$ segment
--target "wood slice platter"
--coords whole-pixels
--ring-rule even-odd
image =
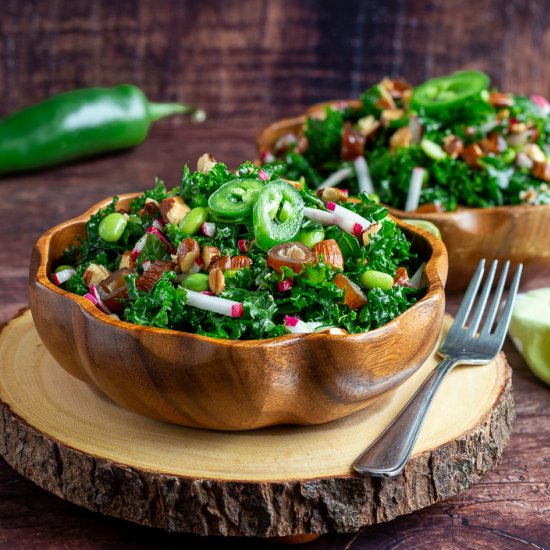
[[[5,326],[0,335],[0,453],[16,471],[58,496],[95,511],[167,530],[207,535],[273,537],[356,531],[363,526],[384,522],[432,504],[464,490],[498,462],[509,437],[514,416],[510,369],[502,353],[491,364],[480,367],[459,367],[451,373],[435,399],[411,459],[402,474],[394,478],[359,477],[351,472],[351,463],[406,402],[438,360],[432,356],[411,379],[364,410],[339,421],[313,427],[286,426],[243,432],[216,432],[176,426],[142,417],[119,407],[102,394],[67,374],[46,351],[34,328],[30,312],[25,312]],[[445,319],[444,332],[451,320]]]

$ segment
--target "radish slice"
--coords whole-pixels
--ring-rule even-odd
[[[331,201],[326,204],[327,209],[335,214],[338,220],[346,220],[362,226],[364,230],[370,227],[371,223],[363,217],[356,213]]]
[[[416,289],[423,288],[427,283],[424,271],[425,267],[425,262],[423,262],[414,274],[409,280],[409,286]]]
[[[337,185],[348,178],[353,175],[353,169],[350,167],[345,167],[338,170],[332,174],[317,187],[317,189],[323,189],[333,187]]]
[[[163,230],[164,232],[165,225],[162,219],[158,218],[157,218],[153,221],[152,226],[153,227],[162,232]]]
[[[138,240],[133,249],[130,256],[131,260],[135,262],[145,245],[147,238],[147,234],[145,234]]]
[[[293,286],[293,281],[291,278],[287,278],[282,281],[279,282],[277,286],[278,286],[278,291],[283,292],[290,290]]]
[[[418,145],[422,138],[423,128],[418,119],[418,117],[414,116],[409,117],[408,127],[411,133],[413,145],[414,144]]]
[[[322,224],[323,225],[336,225],[346,233],[356,236],[360,234],[363,229],[362,225],[355,220],[351,219],[343,219],[339,217],[332,212],[327,212],[322,210],[306,207],[304,210],[304,216],[311,220]]]
[[[260,154],[260,158],[261,162],[265,164],[274,162],[275,161],[275,157],[271,152],[267,151],[262,151]]]
[[[203,222],[201,228],[203,235],[207,236],[208,237],[213,237],[215,234],[216,228],[216,224],[212,222]]]
[[[405,207],[405,211],[412,211],[417,209],[419,204],[421,190],[422,188],[425,169],[420,167],[415,167],[413,170],[410,182],[406,203]]]
[[[366,159],[362,156],[358,156],[353,162],[358,183],[359,193],[364,192],[370,195],[374,193],[374,188],[373,184]]]
[[[290,316],[286,315],[284,319],[285,323],[285,328],[289,333],[296,334],[310,333],[313,332],[312,328],[305,322],[295,317]]]
[[[92,295],[95,300],[94,305],[100,309],[104,313],[108,314],[112,313],[110,311],[105,305],[102,301],[100,297],[96,287],[93,285],[89,285],[90,295]]]
[[[269,175],[263,170],[260,169],[258,172],[258,177],[261,181],[265,181],[269,179]]]
[[[151,265],[151,261],[149,260],[145,260],[142,264],[143,271],[147,271],[149,269]]]
[[[59,286],[67,281],[75,274],[76,274],[76,270],[75,270],[71,268],[67,268],[67,269],[62,270],[53,274],[52,278],[55,285]]]
[[[532,160],[527,154],[523,152],[518,152],[520,153],[517,153],[515,161],[517,166],[521,168],[532,169],[533,165],[534,164]]]
[[[187,275],[195,274],[200,272],[203,265],[204,265],[204,261],[200,257],[196,259],[191,267],[188,272]]]
[[[164,243],[167,247],[170,254],[172,254],[175,252],[174,249],[170,243],[158,229],[152,226],[147,229],[146,234],[150,234],[155,236]]]
[[[550,113],[550,104],[546,98],[542,96],[538,95],[532,95],[530,98],[533,103],[534,103],[540,108],[542,116],[548,116]]]
[[[98,303],[97,299],[92,295],[93,294],[88,293],[83,296],[83,297],[87,299],[92,302],[96,307]]]
[[[237,244],[239,250],[242,254],[246,254],[248,251],[248,247],[247,243],[245,239],[240,239]]]
[[[241,317],[243,314],[243,306],[241,303],[231,300],[215,296],[211,296],[203,293],[186,289],[187,297],[187,304],[194,307],[232,317]]]

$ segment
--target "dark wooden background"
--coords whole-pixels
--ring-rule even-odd
[[[26,285],[30,248],[44,230],[79,213],[110,194],[144,190],[157,174],[173,185],[179,182],[182,165],[208,150],[232,166],[255,155],[254,137],[273,118],[300,113],[309,104],[330,98],[354,96],[385,75],[401,75],[414,83],[461,68],[479,68],[490,74],[495,84],[516,92],[550,94],[550,2],[541,0],[417,0],[326,0],[225,0],[0,0],[0,117],[49,95],[76,87],[131,82],[140,85],[153,100],[180,100],[206,107],[210,116],[205,124],[199,127],[180,117],[156,123],[146,143],[133,151],[34,174],[0,179],[0,324],[27,304]],[[500,466],[464,494],[407,517],[351,535],[327,535],[310,544],[309,549],[365,549],[369,548],[514,549],[550,547],[550,401],[548,388],[535,379],[510,343],[505,348],[514,369],[514,384],[518,413],[512,439]],[[88,512],[44,492],[13,472],[0,458],[0,549],[67,548],[103,549],[240,547],[258,548],[261,541],[227,541],[166,534]],[[449,296],[449,310],[455,309],[460,297]]]

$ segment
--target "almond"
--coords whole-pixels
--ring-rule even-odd
[[[331,327],[318,332],[322,333],[320,334],[339,335],[345,335],[349,334],[348,331],[342,328],[336,327]]]
[[[389,141],[389,144],[391,152],[394,153],[400,148],[407,148],[411,146],[413,136],[411,131],[409,127],[405,126],[400,128],[394,132]]]
[[[135,261],[131,259],[132,253],[133,252],[129,250],[124,252],[121,256],[119,263],[119,269],[127,268],[132,269],[136,268],[135,267]]]
[[[146,198],[144,206],[140,209],[138,213],[140,216],[147,215],[152,216],[156,216],[159,212],[159,203],[155,200],[150,198]]]
[[[332,267],[343,271],[344,267],[344,259],[340,247],[334,239],[327,239],[314,244],[313,250],[316,259],[314,263],[318,263],[322,254],[325,263],[332,266]]]
[[[199,245],[193,238],[186,238],[179,244],[177,251],[177,261],[182,273],[187,274],[191,269],[195,261],[201,254]]]
[[[160,213],[165,223],[175,224],[179,224],[190,210],[190,208],[180,196],[175,196],[166,198],[160,203]]]
[[[231,269],[231,257],[229,256],[222,256],[210,264],[210,270],[218,268],[218,269],[225,270]]]
[[[525,145],[523,150],[532,161],[542,163],[546,162],[546,157],[544,153],[540,147],[535,143],[529,143]]]
[[[225,287],[225,278],[223,272],[220,268],[215,268],[210,271],[208,278],[209,285],[210,289],[214,294],[219,295],[224,291]]]
[[[536,178],[550,183],[550,162],[535,162],[532,171],[532,175]]]
[[[220,258],[221,254],[220,250],[214,246],[204,246],[202,253],[202,258],[204,263],[204,267],[207,271],[211,265]]]
[[[198,159],[197,164],[197,171],[203,174],[207,174],[217,163],[214,157],[209,153],[205,153]]]
[[[345,291],[344,297],[346,303],[350,309],[358,309],[367,303],[367,298],[359,286],[350,280],[344,275],[339,273],[334,278],[334,282],[337,286]]]
[[[136,286],[138,289],[148,291],[152,289],[164,273],[173,269],[174,263],[161,260],[155,260],[147,270],[140,276],[136,280]]]
[[[496,108],[500,108],[511,107],[514,103],[513,98],[509,95],[504,93],[498,92],[491,92],[489,96],[489,102],[492,106]]]
[[[482,167],[481,166],[478,161],[483,157],[483,152],[481,148],[478,144],[472,144],[465,148],[461,155],[461,157],[466,163],[469,167],[478,169]]]
[[[364,246],[368,245],[370,241],[370,237],[375,234],[379,232],[381,228],[381,225],[377,223],[374,223],[367,229],[361,234],[361,240]]]
[[[357,125],[358,131],[363,137],[367,138],[374,135],[380,126],[380,122],[372,115],[367,116],[362,118],[357,121]]]
[[[105,266],[93,263],[91,263],[86,269],[83,274],[83,279],[88,287],[91,285],[98,285],[102,281],[108,277],[111,273]]]
[[[381,122],[383,126],[388,126],[390,122],[398,120],[402,118],[405,114],[404,109],[395,108],[393,109],[386,109],[382,111],[381,116]]]
[[[334,187],[329,187],[320,189],[317,193],[321,200],[326,203],[329,202],[342,203],[346,202],[347,198],[347,192],[341,189]]]
[[[463,153],[464,149],[464,144],[461,139],[454,135],[449,135],[444,138],[443,148],[446,153],[453,159],[455,159]]]
[[[252,265],[252,259],[246,256],[242,255],[238,255],[231,258],[231,260],[230,269],[235,270],[241,269]]]

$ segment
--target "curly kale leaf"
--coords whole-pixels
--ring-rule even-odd
[[[311,165],[318,167],[323,167],[332,162],[338,164],[340,160],[341,143],[341,139],[343,128],[343,118],[341,112],[327,106],[325,113],[326,115],[324,119],[308,118],[305,128],[304,133],[308,141],[308,147],[304,155]]]

